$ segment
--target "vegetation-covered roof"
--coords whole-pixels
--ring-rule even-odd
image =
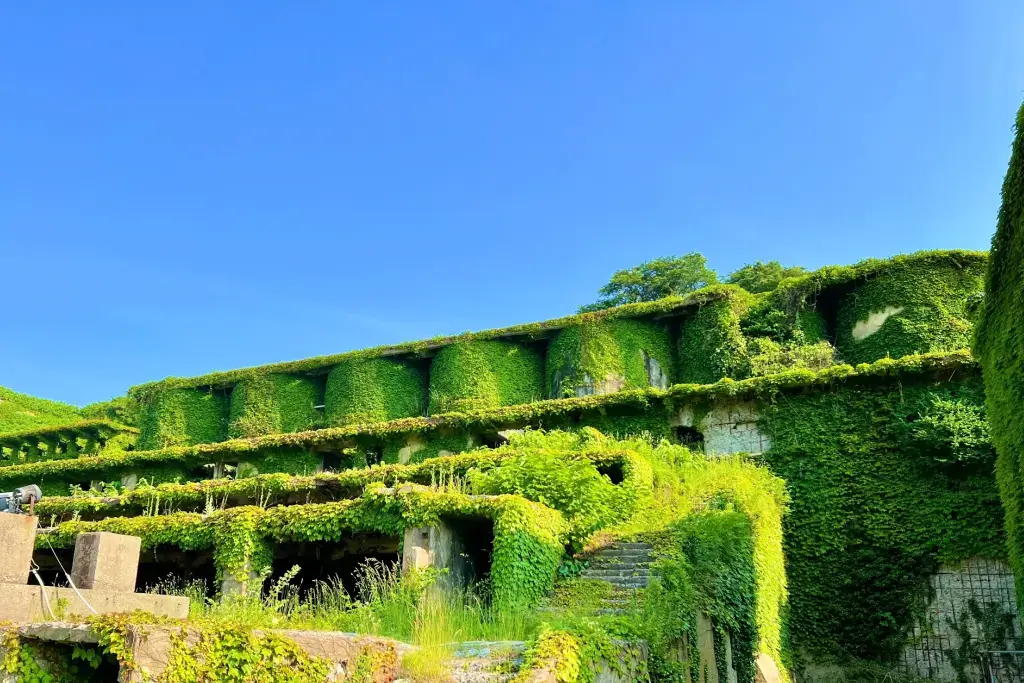
[[[0,386],[0,434],[26,430],[45,426],[65,424],[81,420],[82,416],[76,407],[66,404],[25,395]]]

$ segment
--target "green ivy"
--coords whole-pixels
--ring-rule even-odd
[[[231,395],[228,434],[229,438],[250,437],[308,430],[319,426],[320,414],[317,408],[321,394],[321,385],[315,378],[276,374],[257,374],[234,385]]]
[[[139,447],[146,450],[159,448],[217,442],[224,440],[227,434],[229,399],[223,392],[200,389],[183,388],[150,393],[142,401],[142,416],[140,426]]]
[[[942,564],[978,556],[999,558],[1005,555],[1001,508],[992,474],[994,454],[980,430],[984,419],[983,394],[977,377],[954,381],[921,379],[874,387],[837,387],[830,391],[788,395],[763,406],[761,427],[772,439],[763,460],[786,481],[793,503],[785,525],[785,545],[791,591],[790,627],[796,646],[818,654],[846,653],[864,659],[891,660],[901,649],[914,620],[923,610],[930,575]]]
[[[426,385],[424,373],[406,362],[387,358],[345,360],[332,368],[327,379],[325,404],[326,420],[329,425],[336,426],[381,422],[426,414]]]
[[[66,404],[37,398],[16,392],[0,386],[0,435],[10,432],[21,431],[45,426],[65,424],[80,421],[83,417],[76,407]]]
[[[852,363],[869,362],[888,357],[896,358],[913,354],[953,350],[969,346],[973,326],[967,311],[968,296],[982,290],[983,264],[975,259],[960,259],[952,255],[928,264],[912,263],[893,263],[857,287],[842,300],[837,313],[837,347],[843,358]],[[854,336],[855,325],[869,320],[869,315],[893,311],[876,332],[858,340]]]
[[[750,304],[751,296],[738,287],[732,286],[727,286],[729,296],[710,302],[696,310],[682,322],[678,346],[679,372],[681,381],[688,383],[709,384],[724,378],[742,378],[746,373],[746,342],[740,327],[740,316]]]
[[[1021,351],[1022,336],[1021,321],[1024,317],[1024,285],[1021,278],[1021,265],[1024,261],[1024,105],[1017,113],[1012,151],[1002,188],[1002,203],[998,214],[997,229],[992,241],[992,255],[985,281],[984,302],[980,312],[974,347],[983,368],[987,403],[993,440],[999,454],[996,472],[1004,508],[1010,560],[1017,578],[1018,604],[1024,604],[1024,437],[1024,422],[1020,416],[1020,408],[1024,403],[1024,355]]]
[[[434,358],[431,366],[429,396],[429,414],[491,409],[502,406],[536,402],[544,398],[543,379],[544,359],[535,349],[503,341],[460,342],[442,348]]]
[[[554,398],[576,395],[584,387],[591,387],[590,393],[603,393],[625,389],[638,389],[650,386],[645,358],[654,358],[670,384],[674,381],[675,369],[668,329],[662,324],[640,320],[615,319],[608,321],[597,320],[564,329],[549,345],[547,355],[546,383],[548,396]]]

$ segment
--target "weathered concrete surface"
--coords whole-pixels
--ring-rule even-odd
[[[714,632],[712,622],[708,616],[702,612],[698,612],[697,624],[698,640],[698,653],[700,660],[700,680],[705,683],[719,683],[718,669],[716,663],[714,645]]]
[[[404,537],[402,565],[403,571],[430,567],[449,570],[441,578],[445,584],[452,587],[460,587],[467,584],[471,572],[464,554],[464,547],[458,534],[446,524],[442,523],[435,527],[419,527],[406,529]]]
[[[758,653],[756,660],[756,664],[755,683],[785,683],[776,663],[770,656],[764,653]]]
[[[0,564],[0,584],[25,584],[29,577],[38,521],[37,516],[6,513],[0,513],[0,550],[3,554],[3,560]]]
[[[189,601],[187,597],[129,593],[99,590],[80,589],[81,596],[99,613],[128,612],[139,610],[173,618],[182,619],[188,615]],[[8,621],[16,623],[50,620],[54,617],[47,611],[43,596],[44,589],[30,585],[0,584],[0,621]],[[88,617],[92,613],[75,591],[69,588],[46,587],[45,592],[51,609],[70,617]]]
[[[90,589],[119,592],[134,593],[141,550],[141,541],[140,537],[103,532],[89,532],[77,535],[71,577],[73,584],[80,589]]]

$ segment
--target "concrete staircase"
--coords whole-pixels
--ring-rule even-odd
[[[592,555],[588,567],[580,574],[581,578],[603,581],[612,584],[616,590],[612,597],[606,600],[598,613],[612,615],[625,613],[636,598],[635,591],[648,587],[651,575],[650,567],[653,549],[650,544],[635,542],[615,542]]]

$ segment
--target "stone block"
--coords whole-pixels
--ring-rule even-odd
[[[26,585],[29,576],[35,543],[37,524],[37,516],[9,513],[0,513],[0,552],[4,558],[0,565],[0,584],[11,584]]]
[[[78,588],[130,593],[134,594],[141,549],[141,538],[104,532],[81,533],[76,540],[73,564],[71,575],[73,583]]]

